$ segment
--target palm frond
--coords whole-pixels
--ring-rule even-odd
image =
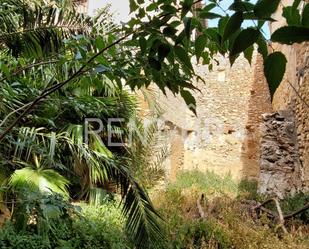
[[[0,15],[0,44],[4,45],[11,51],[14,56],[24,53],[27,56],[36,57],[42,57],[47,55],[51,52],[56,52],[62,47],[64,39],[71,37],[78,34],[85,34],[90,32],[91,30],[92,23],[90,18],[76,12],[72,9],[67,9],[51,6],[41,5],[37,3],[28,4],[23,1],[13,0],[1,0]]]
[[[122,191],[123,197],[123,213],[127,218],[126,230],[127,230],[129,236],[134,242],[137,247],[142,249],[151,248],[164,248],[163,245],[165,241],[165,236],[163,231],[161,225],[162,220],[160,216],[154,208],[152,203],[147,193],[137,182],[131,174],[129,170],[124,166],[117,166],[114,168],[112,168],[110,173],[112,173],[111,178],[115,180],[120,186]]]
[[[30,189],[34,190],[38,190],[42,192],[50,193],[55,192],[63,195],[64,196],[68,197],[68,193],[67,189],[69,182],[65,178],[55,171],[50,169],[35,169],[30,166],[17,170],[11,175],[9,182],[9,186],[15,190]]]

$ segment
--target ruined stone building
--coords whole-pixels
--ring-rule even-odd
[[[197,117],[188,109],[183,99],[168,92],[166,97],[157,90],[156,98],[162,110],[162,115],[158,126],[159,128],[162,146],[166,146],[170,153],[165,162],[167,180],[174,180],[180,171],[196,169],[202,171],[212,171],[221,175],[229,174],[234,178],[239,180],[244,179],[255,180],[259,182],[259,191],[263,193],[283,195],[309,188],[309,121],[308,117],[309,107],[309,78],[308,74],[309,66],[309,50],[308,43],[291,45],[290,46],[271,44],[270,50],[282,51],[288,59],[286,74],[272,101],[263,71],[263,59],[255,52],[251,65],[241,56],[231,68],[228,58],[218,56],[219,65],[214,64],[213,70],[209,70],[207,66],[195,64],[196,73],[203,78],[205,82],[195,82],[200,91],[193,92],[197,104],[196,108]],[[271,33],[284,24],[282,17],[282,6],[292,5],[293,0],[284,0],[273,18],[280,21],[273,23],[270,27]]]

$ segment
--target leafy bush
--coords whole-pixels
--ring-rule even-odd
[[[69,203],[63,200],[61,196],[57,195],[42,195],[38,193],[30,193],[29,197],[18,203],[14,212],[12,221],[7,223],[0,231],[0,248],[16,249],[20,248],[25,249],[34,249],[38,248],[43,249],[47,248],[84,249],[90,249],[108,248],[115,249],[132,248],[126,237],[123,229],[124,225],[124,220],[121,215],[121,211],[114,202],[107,202],[103,205],[97,206],[91,206],[81,203],[81,207]]]

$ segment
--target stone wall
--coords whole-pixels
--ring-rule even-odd
[[[292,46],[275,45],[277,49],[283,52],[288,57],[287,72],[283,81],[274,96],[273,105],[274,110],[288,110],[293,113],[295,120],[297,138],[301,167],[301,176],[300,180],[302,181],[303,189],[308,189],[309,185],[309,121],[308,117],[309,113],[309,78],[308,74],[309,70],[309,43],[305,43],[301,44],[296,44]]]
[[[293,182],[290,186],[293,192],[296,184],[298,190],[309,190],[309,120],[308,116],[309,112],[309,78],[308,74],[309,70],[309,43],[295,44],[291,46],[276,44],[275,43],[271,45],[276,51],[280,51],[284,53],[288,60],[286,72],[283,80],[275,94],[272,103],[274,111],[289,113],[290,119],[294,119],[295,133],[295,142],[294,149],[288,151],[288,154],[281,152],[281,156],[278,160],[284,156],[294,159],[294,166],[292,162],[287,162],[284,164],[278,161],[276,165],[281,164],[286,167],[293,167],[294,173],[285,174],[281,175],[281,182],[286,182],[286,186],[290,184],[292,178],[297,179],[297,183]],[[275,170],[270,167],[267,176],[267,171],[264,167],[264,173],[260,176],[264,176],[260,180],[261,189],[263,192],[266,188],[273,189],[273,183],[270,183],[265,187],[266,178],[271,178]],[[285,25],[284,19],[270,26],[271,31],[273,32],[282,25]],[[262,157],[267,156],[268,150],[262,144],[261,151]],[[272,130],[270,129],[269,124],[265,123],[271,132],[276,133],[278,127],[274,126]],[[273,18],[278,19],[282,12],[280,8]],[[285,189],[289,187],[287,186],[283,187],[281,184],[282,194],[290,191]],[[286,0],[282,3],[286,6],[292,5],[290,0]],[[281,146],[279,139],[277,146]],[[280,134],[284,137],[287,134]],[[295,151],[296,151],[299,158],[297,158]],[[273,191],[278,193],[278,190]]]
[[[201,90],[193,93],[197,103],[197,117],[192,113],[181,98],[170,93],[165,96],[159,93],[157,98],[163,112],[162,119],[166,124],[167,129],[162,131],[162,135],[171,138],[167,140],[171,155],[166,166],[171,180],[173,180],[179,171],[197,169],[203,171],[209,170],[221,175],[230,174],[236,179],[248,178],[257,180],[259,173],[259,127],[262,113],[271,111],[271,106],[268,88],[264,77],[261,58],[255,54],[251,66],[243,57],[239,58],[231,68],[227,58],[218,57],[219,65],[214,66],[211,72],[206,66],[196,65],[196,71],[206,82],[197,82],[196,86]]]
[[[262,137],[261,138],[261,146],[260,175],[260,182],[259,189],[260,193],[270,195],[275,194],[280,197],[287,195],[293,195],[301,189],[301,167],[299,158],[296,126],[293,112],[288,110],[284,111],[280,111],[273,113],[264,114],[263,117],[264,122],[261,128]]]

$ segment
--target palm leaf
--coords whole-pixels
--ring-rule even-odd
[[[132,240],[137,247],[141,249],[154,248],[161,248],[165,241],[165,236],[161,226],[162,221],[160,216],[154,208],[152,203],[145,189],[143,189],[133,177],[129,169],[120,162],[115,162],[104,166],[108,175],[108,179],[116,183],[120,187],[122,195],[123,210],[123,214],[127,219],[126,230],[130,239]]]
[[[21,53],[36,58],[45,56],[52,52],[57,52],[63,45],[63,40],[78,34],[87,34],[91,31],[92,23],[90,18],[76,12],[72,9],[67,9],[51,6],[41,5],[35,2],[28,4],[26,2],[17,0],[0,0],[0,43],[9,49],[15,57]]]
[[[68,193],[67,188],[69,182],[65,178],[55,171],[51,169],[34,169],[29,166],[24,168],[17,170],[12,174],[9,181],[9,185],[15,190],[29,189],[36,190],[40,190],[41,192],[45,192],[50,193],[55,192],[61,194],[66,197],[68,197]]]

